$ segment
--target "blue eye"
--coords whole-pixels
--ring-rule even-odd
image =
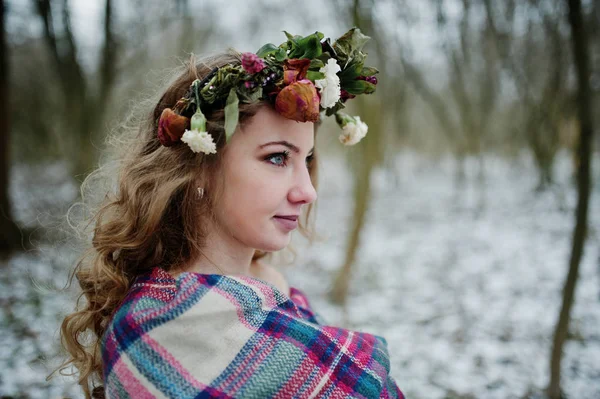
[[[276,166],[282,167],[286,166],[286,163],[289,157],[289,151],[285,151],[283,152],[269,155],[266,159],[267,160],[272,164]]]

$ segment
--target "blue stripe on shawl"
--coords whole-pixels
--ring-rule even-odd
[[[188,397],[193,397],[200,393],[198,389],[194,387],[180,374],[178,370],[174,367],[149,345],[140,339],[128,346],[128,354],[132,363],[140,374],[141,374],[166,396],[176,398]]]
[[[288,342],[271,337],[270,336],[269,341],[276,342],[275,346],[271,348],[267,358],[270,361],[260,362],[258,367],[249,377],[236,394],[242,398],[266,398],[274,396],[288,381],[295,371],[298,364],[301,364],[303,359],[307,356],[304,352]]]
[[[230,277],[224,276],[218,287],[222,289],[222,290],[232,294],[236,301],[240,303],[244,321],[250,324],[254,329],[258,329],[263,323],[269,312],[262,309],[263,298],[262,300],[253,288]]]
[[[134,299],[126,300],[115,315],[111,323],[112,331],[107,331],[117,343],[118,349],[118,353],[123,353],[127,352],[129,346],[133,344],[143,335],[153,329],[169,321],[174,319],[198,302],[212,287],[220,282],[222,276],[214,275],[206,276],[206,283],[200,284],[196,278],[189,278],[185,281],[182,277],[177,279],[177,293],[184,293],[189,289],[191,293],[177,306],[162,314],[146,322],[139,324],[139,318],[145,314],[141,313],[136,318],[132,317],[133,309],[140,309],[140,300],[134,297],[138,289],[132,290],[131,294]],[[104,364],[104,371],[105,375],[110,374],[114,365],[118,360],[118,355],[109,359],[109,362]],[[148,306],[148,311],[155,311],[159,309],[156,305],[156,301],[144,301],[144,305]],[[161,306],[165,306],[164,302],[160,302]]]
[[[118,376],[110,373],[121,353],[126,353],[136,369],[154,386],[168,397],[231,398],[222,391],[233,392],[233,386],[240,385],[235,392],[235,397],[268,397],[274,394],[293,378],[297,378],[299,368],[303,368],[301,387],[288,395],[296,397],[308,396],[310,387],[327,372],[319,366],[336,364],[329,381],[333,386],[319,393],[319,397],[324,398],[346,391],[349,396],[357,398],[377,398],[386,388],[390,398],[403,397],[389,373],[389,356],[385,338],[356,332],[352,339],[356,347],[351,348],[352,354],[363,353],[368,357],[365,372],[350,355],[340,352],[340,347],[347,338],[347,330],[308,324],[306,320],[318,320],[320,315],[311,316],[309,312],[295,306],[292,300],[274,289],[273,293],[277,308],[270,311],[261,309],[267,305],[256,290],[265,288],[258,284],[220,275],[197,275],[184,273],[175,279],[166,277],[166,273],[158,271],[140,281],[139,286],[134,286],[111,322],[103,339],[103,349],[108,348],[109,353],[103,352],[107,388],[118,397],[128,397]],[[242,318],[257,330],[223,372],[201,392],[190,384],[157,352],[139,338],[147,332],[174,319],[198,303],[216,285],[230,295],[233,300],[239,303]],[[141,321],[173,300],[183,300],[172,309],[147,321]],[[264,355],[269,351],[265,359],[257,364],[254,358],[257,354],[249,355],[264,335],[269,336],[257,353]],[[256,369],[250,372],[251,367],[239,367],[249,360]],[[225,386],[224,381],[233,375],[235,380]]]
[[[111,380],[107,394],[107,397],[115,397],[121,399],[125,399],[130,398],[130,396],[125,389],[120,381],[117,376],[112,375],[110,378]]]

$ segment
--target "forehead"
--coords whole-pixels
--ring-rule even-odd
[[[298,147],[301,151],[306,152],[310,151],[313,147],[314,143],[314,124],[311,122],[300,122],[286,118],[277,113],[271,106],[264,106],[247,122],[241,130],[236,131],[231,140],[230,144],[233,146],[241,145],[248,146],[253,146],[252,150],[261,145],[273,141],[287,141]]]

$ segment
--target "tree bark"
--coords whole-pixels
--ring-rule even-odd
[[[333,302],[342,305],[346,303],[352,273],[352,269],[360,243],[360,238],[366,219],[371,197],[370,186],[372,172],[382,157],[381,143],[382,139],[380,106],[376,106],[371,112],[366,112],[365,120],[369,126],[369,135],[358,149],[359,155],[363,162],[359,162],[361,168],[355,169],[356,175],[354,190],[354,208],[352,222],[352,229],[350,233],[344,262],[335,279],[331,290],[330,297]],[[361,12],[361,0],[353,0],[352,10],[353,25],[366,32],[375,39],[376,52],[379,60],[385,60],[384,51],[374,29],[373,18],[369,7],[368,14]],[[365,102],[362,97],[355,100],[363,105],[360,109],[366,110]],[[382,74],[386,73],[383,67]]]
[[[10,133],[9,96],[9,87],[8,50],[6,28],[6,5],[4,0],[0,0],[0,258],[5,257],[12,252],[20,247],[21,239],[21,232],[13,219],[11,205],[9,196],[10,188]]]
[[[560,145],[558,134],[559,124],[565,116],[565,110],[568,97],[563,84],[566,80],[565,58],[563,50],[564,42],[560,27],[560,19],[555,15],[561,15],[560,10],[544,11],[543,5],[531,1],[531,6],[536,8],[542,20],[537,21],[527,17],[527,33],[524,45],[524,56],[514,55],[512,50],[518,47],[519,34],[514,31],[515,17],[520,12],[515,1],[506,1],[505,13],[496,13],[493,5],[505,3],[482,0],[490,35],[502,66],[514,82],[521,109],[519,127],[538,168],[539,180],[536,190],[543,190],[553,182],[552,169],[555,157]],[[541,73],[540,64],[535,51],[540,45],[533,32],[540,23],[546,35],[541,44],[549,47],[549,61],[544,61],[543,68],[547,68],[548,74],[542,79],[535,79]],[[502,21],[497,20],[502,14],[506,15]]]
[[[571,30],[571,36],[578,87],[578,111],[580,123],[580,140],[578,144],[580,163],[577,176],[578,188],[578,200],[576,212],[576,223],[573,235],[572,248],[567,279],[563,291],[563,298],[562,305],[555,331],[550,362],[550,381],[547,390],[548,394],[551,399],[563,398],[560,385],[561,363],[564,343],[568,335],[570,312],[573,304],[580,262],[583,255],[587,226],[587,219],[590,190],[590,163],[593,128],[591,94],[589,82],[590,72],[588,39],[582,15],[581,0],[566,0],[569,8],[568,17]]]
[[[375,161],[374,154],[367,148],[363,157],[362,167],[358,170],[358,174],[354,189],[354,206],[351,229],[346,252],[344,263],[342,267],[339,271],[334,282],[331,293],[331,301],[337,304],[345,305],[347,300],[352,270],[360,243],[361,233],[364,227],[371,198],[370,184],[373,167]],[[362,144],[372,147],[366,141]]]
[[[44,40],[50,51],[53,67],[56,72],[62,91],[64,107],[65,128],[73,130],[69,136],[73,138],[72,147],[77,150],[69,155],[73,174],[87,173],[94,164],[97,157],[97,152],[94,142],[98,135],[102,121],[105,115],[116,77],[116,65],[118,49],[114,26],[113,4],[111,0],[105,0],[105,11],[103,25],[104,41],[98,69],[99,84],[97,94],[92,90],[82,67],[77,58],[78,51],[71,25],[71,19],[68,1],[54,2],[50,0],[35,0],[36,11],[43,24]],[[58,20],[54,15],[59,4],[61,17],[62,29],[55,29],[54,23]],[[63,32],[59,37],[56,32]]]

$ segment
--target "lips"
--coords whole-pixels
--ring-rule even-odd
[[[274,217],[279,218],[286,219],[288,220],[297,221],[298,217],[297,215],[286,215],[288,216],[281,215],[277,215]]]
[[[287,232],[292,230],[298,227],[298,216],[296,215],[278,215],[273,217],[279,227],[283,229],[283,230]]]

